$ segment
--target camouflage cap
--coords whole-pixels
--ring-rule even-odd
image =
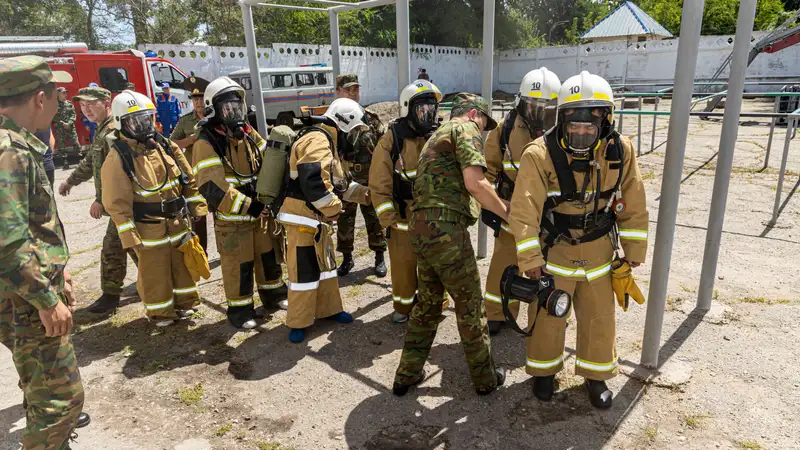
[[[67,88],[62,86],[61,87],[57,87],[56,91],[57,90],[59,92],[67,92]]]
[[[475,109],[487,116],[488,120],[485,131],[490,131],[497,127],[497,122],[492,118],[490,106],[486,99],[478,95],[467,93],[458,93],[453,97],[452,104],[454,109],[459,108],[467,107],[471,109]]]
[[[72,77],[68,72],[60,71],[52,71],[44,58],[37,56],[21,56],[16,57],[0,59],[0,97],[9,97],[27,93],[41,88],[50,83],[72,83]]]
[[[98,87],[88,87],[80,89],[78,94],[72,98],[74,102],[75,101],[86,100],[84,101],[106,100],[111,100],[111,95],[110,91],[104,88]]]
[[[336,79],[336,88],[348,88],[354,86],[360,86],[360,83],[358,81],[358,76],[352,73],[350,74],[345,74],[339,75]]]

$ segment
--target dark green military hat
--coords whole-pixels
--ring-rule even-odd
[[[488,122],[485,131],[490,131],[497,127],[497,122],[492,118],[490,106],[486,99],[478,95],[467,93],[457,93],[452,100],[453,109],[465,107],[465,108],[476,109],[488,117]]]
[[[70,83],[73,79],[69,72],[59,71],[52,71],[44,58],[37,56],[22,56],[0,59],[0,97],[9,97],[27,93],[41,88],[50,83]]]
[[[111,92],[105,88],[97,87],[86,87],[80,89],[78,95],[73,97],[73,101],[85,100],[86,101],[107,100],[111,100]]]
[[[183,88],[190,93],[191,98],[198,97],[202,98],[206,89],[210,82],[200,77],[192,76],[185,79],[183,83]]]
[[[360,83],[358,81],[358,76],[353,73],[348,74],[344,74],[340,75],[336,78],[336,88],[348,88],[354,86],[360,86]]]

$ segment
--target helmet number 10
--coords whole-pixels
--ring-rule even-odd
[[[569,92],[572,94],[575,94],[580,93],[581,89],[580,90],[580,86],[576,85],[569,88]]]
[[[541,90],[542,85],[541,82],[534,82],[532,85],[532,90],[535,91]]]

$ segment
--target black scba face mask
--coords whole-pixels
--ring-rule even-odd
[[[607,116],[609,112],[607,108],[582,108],[566,109],[559,114],[559,121],[561,125],[562,137],[567,149],[571,150],[576,157],[581,157],[587,155],[598,146],[600,140],[604,138],[608,131]]]
[[[144,144],[149,148],[154,148],[156,131],[154,124],[154,113],[147,111],[133,114],[126,116],[121,119],[122,133],[127,137]]]
[[[246,111],[243,99],[235,92],[228,92],[215,99],[214,106],[217,117],[219,121],[229,132],[235,139],[242,139],[245,133],[244,129],[246,124]]]
[[[411,121],[415,129],[422,133],[426,133],[432,129],[438,122],[438,104],[434,96],[430,96],[418,98],[413,100],[409,113]]]

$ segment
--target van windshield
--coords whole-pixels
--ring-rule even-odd
[[[170,88],[181,89],[183,88],[183,83],[186,77],[171,66],[167,64],[159,62],[151,63],[151,69],[156,87],[160,88],[164,82],[169,84]]]

